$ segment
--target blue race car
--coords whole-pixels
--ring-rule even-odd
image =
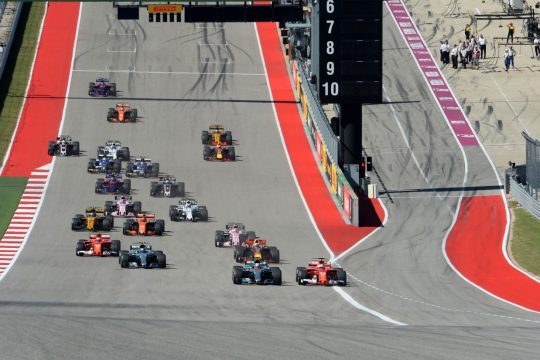
[[[92,97],[116,97],[116,83],[110,83],[109,79],[103,78],[97,78],[95,82],[89,82],[89,89],[88,94]]]
[[[112,155],[105,155],[103,156],[98,156],[96,160],[96,158],[91,158],[88,163],[87,168],[88,173],[120,173],[121,169],[121,160],[114,159]]]
[[[232,277],[233,283],[239,285],[257,284],[258,285],[282,285],[281,275],[281,271],[279,267],[269,267],[266,261],[254,260],[256,261],[247,261],[244,266],[233,266]]]
[[[130,251],[121,251],[119,259],[119,262],[122,268],[143,268],[147,269],[158,268],[166,268],[166,255],[161,251],[153,250],[151,245],[143,242],[133,243],[130,247]]]
[[[129,179],[122,180],[122,176],[118,174],[111,174],[107,174],[105,179],[101,178],[97,179],[95,186],[95,193],[100,194],[130,194],[131,186],[131,180]]]
[[[126,170],[126,176],[131,177],[159,177],[159,163],[152,163],[151,159],[146,158],[142,157],[138,157],[133,161],[127,163]]]

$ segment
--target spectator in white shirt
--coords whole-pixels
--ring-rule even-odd
[[[537,59],[540,57],[540,39],[536,33],[535,36],[534,41],[535,55]]]
[[[480,48],[480,57],[483,59],[487,58],[486,57],[486,40],[483,36],[482,33],[478,39],[479,44]]]
[[[451,59],[453,68],[456,69],[458,68],[458,51],[457,44],[454,44],[450,52]]]

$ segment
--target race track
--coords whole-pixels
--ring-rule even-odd
[[[382,197],[390,215],[386,226],[340,261],[354,278],[345,291],[360,303],[409,325],[395,326],[354,308],[331,289],[300,287],[294,283],[294,269],[311,258],[327,254],[307,214],[292,177],[276,123],[253,24],[149,24],[143,15],[140,22],[117,21],[112,7],[105,3],[84,3],[63,131],[80,141],[84,154],[79,158],[57,158],[41,212],[23,253],[0,285],[0,350],[8,359],[182,358],[199,359],[264,357],[305,359],[342,358],[414,359],[423,358],[528,359],[537,357],[540,317],[490,297],[462,280],[446,263],[441,246],[453,219],[460,192],[449,188],[464,186],[464,157],[432,99],[389,16],[385,16],[385,88],[391,104],[368,107],[366,115],[365,145],[388,194]],[[209,208],[209,223],[170,223],[167,209],[175,200],[149,197],[149,179],[133,179],[134,198],[166,221],[167,236],[145,238],[167,254],[168,269],[150,271],[122,270],[115,258],[79,258],[74,255],[75,241],[86,234],[70,231],[70,217],[90,205],[102,206],[107,197],[93,194],[96,175],[86,174],[86,162],[107,139],[117,139],[131,148],[131,155],[145,155],[161,163],[161,170],[185,182],[187,193]],[[281,250],[284,287],[241,287],[231,284],[232,250],[214,248],[212,235],[228,221],[242,221]],[[106,111],[117,99],[92,99],[87,96],[88,82],[103,74],[118,83],[119,98],[138,108],[140,120],[137,124],[110,124],[105,121]],[[204,163],[199,133],[211,123],[221,123],[233,131],[239,161],[232,163]],[[468,151],[467,194],[494,194],[497,182],[479,148]],[[121,235],[121,219],[111,237],[122,240],[123,249],[134,239]]]

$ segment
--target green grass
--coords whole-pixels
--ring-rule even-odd
[[[531,215],[517,204],[518,203],[511,201],[510,206],[513,211],[513,223],[511,249],[513,257],[519,265],[528,271],[540,277],[540,221]]]
[[[0,177],[0,234],[3,235],[17,207],[27,182],[27,178],[17,177]]]
[[[0,82],[0,159],[3,159],[5,153],[11,139],[23,101],[38,39],[39,31],[45,8],[45,2],[28,2],[24,3],[14,39],[2,78]]]

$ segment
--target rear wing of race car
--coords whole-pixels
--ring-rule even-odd
[[[102,241],[110,241],[110,235],[102,234],[101,234],[100,238],[101,236]],[[89,239],[92,240],[97,238],[97,234],[96,233],[92,233],[91,235],[90,233]]]
[[[242,223],[230,222],[225,225],[226,229],[228,230],[232,229],[235,225],[241,230],[245,230],[245,225]]]
[[[140,213],[136,215],[136,218],[155,219],[156,215],[152,213]]]
[[[164,183],[168,181],[172,183],[176,183],[176,178],[169,176],[161,176],[163,177],[159,177],[158,182],[163,183]]]
[[[261,246],[266,246],[267,241],[263,239],[249,239],[245,241],[245,244],[248,246],[252,246],[256,244],[260,245]]]
[[[209,131],[222,131],[224,130],[224,126],[219,124],[211,124],[213,125],[209,125]]]
[[[124,198],[129,201],[132,201],[132,196],[124,195],[115,195],[114,197],[115,201],[122,200],[120,199]]]

